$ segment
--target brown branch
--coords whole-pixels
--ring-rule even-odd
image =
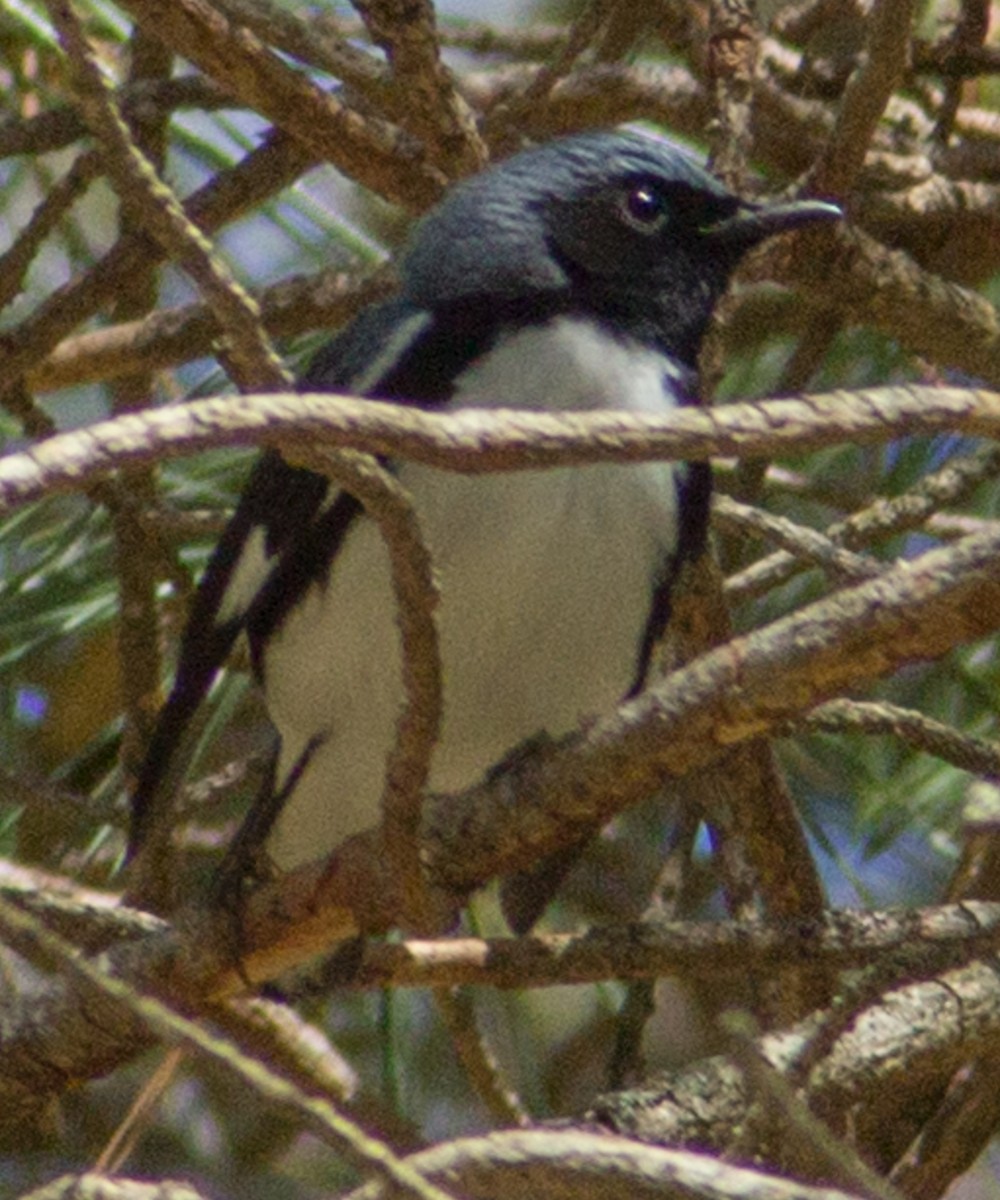
[[[144,365],[151,370],[165,369],[210,353],[221,330],[210,309],[202,303],[154,311],[141,320],[128,321],[68,338],[55,347],[49,356],[26,374],[26,382],[35,393],[55,390],[76,384],[112,379]],[[338,328],[363,308],[386,298],[394,289],[391,273],[382,271],[361,278],[337,268],[328,268],[309,276],[292,278],[252,293],[260,309],[263,324],[271,336],[290,336],[312,330]]]
[[[976,1160],[993,1138],[1000,1123],[1000,1091],[995,1087],[997,1059],[983,1056],[957,1070],[940,1104],[888,1176],[891,1182],[913,1200],[938,1200],[956,1179],[972,1168]]]
[[[898,958],[907,974],[918,956],[923,977],[1000,950],[1000,903],[968,902],[958,905],[874,912],[828,911],[818,920],[730,921],[662,921],[654,917],[633,924],[591,928],[583,933],[538,935],[524,938],[455,938],[436,940],[407,939],[401,942],[367,942],[357,971],[345,985],[350,988],[476,986],[510,989],[589,984],[615,979],[647,979],[673,975],[716,982],[760,975],[797,965],[843,971]]]
[[[321,14],[310,13],[308,17],[296,15],[269,0],[217,0],[217,5],[230,21],[244,26],[265,43],[302,62],[327,73],[341,81],[380,112],[397,120],[405,108],[404,95],[395,90],[386,66],[372,55],[356,48],[347,40],[333,31],[329,22],[315,19]]]
[[[194,108],[210,111],[233,106],[233,100],[214,82],[203,77],[187,75],[177,78],[139,81],[124,85],[119,94],[125,117],[130,120],[140,111],[148,115],[185,108]],[[70,107],[56,107],[31,116],[21,117],[6,117],[0,125],[0,158],[21,155],[40,155],[63,148],[85,135],[87,128],[78,111]]]
[[[991,8],[988,0],[962,0],[959,18],[947,43],[954,56],[959,57],[966,53],[981,50],[990,28]],[[948,144],[962,97],[963,85],[962,77],[945,73],[945,93],[939,109],[935,131],[935,140],[940,144]]]
[[[857,554],[840,546],[830,537],[790,520],[744,504],[721,495],[715,497],[713,503],[713,518],[724,527],[728,525],[755,534],[779,545],[801,566],[805,563],[822,567],[836,580],[843,582],[854,582],[875,577],[883,569],[881,565],[868,557]]]
[[[879,499],[861,510],[829,526],[824,535],[835,545],[855,549],[871,544],[884,537],[921,527],[934,518],[940,506],[962,502],[980,483],[1000,472],[1000,447],[986,444],[970,454],[957,456],[900,496]],[[760,560],[726,581],[726,590],[732,602],[738,602],[763,593],[792,577],[800,567],[799,558],[783,550]],[[954,529],[954,536],[962,536],[974,529]],[[975,529],[986,531],[981,523]]]
[[[51,187],[30,218],[9,247],[0,256],[0,309],[5,308],[17,297],[24,287],[26,275],[42,244],[68,212],[88,189],[98,171],[99,159],[95,153],[86,153],[77,157],[62,178]]]
[[[37,868],[29,868],[6,859],[0,859],[0,891],[8,900],[38,917],[48,927],[74,943],[84,952],[97,953],[117,943],[133,941],[146,935],[167,932],[169,925],[159,918],[136,909],[123,907],[117,894],[85,887],[66,876]]]
[[[975,43],[963,44],[950,37],[941,41],[932,43],[920,38],[914,39],[912,50],[913,57],[912,68],[915,73],[929,72],[938,74],[947,79],[965,79],[1000,73],[1000,48]]]
[[[238,999],[213,1010],[212,1016],[226,1034],[239,1044],[243,1052],[268,1063],[311,1093],[326,1096],[338,1104],[354,1099],[359,1085],[358,1074],[317,1024],[308,1021],[289,1005],[259,997]]]
[[[438,33],[442,45],[461,49],[469,53],[489,56],[503,54],[518,60],[547,60],[564,46],[566,38],[565,26],[540,22],[515,26],[499,26],[464,18],[456,19],[446,14],[440,14]],[[326,16],[325,21],[334,24],[343,37],[365,37],[366,31],[362,22]]]
[[[158,0],[123,0],[122,6],[137,21],[224,86],[235,97],[296,137],[316,159],[329,161],[364,186],[412,210],[422,210],[439,198],[446,179],[429,164],[425,153],[410,140],[377,118],[363,116],[335,95],[323,90],[305,75],[290,68],[245,25],[229,19],[205,0],[176,0],[166,7]]]
[[[808,191],[840,198],[848,193],[863,164],[877,125],[889,101],[902,79],[908,64],[909,42],[915,7],[913,0],[876,0],[865,26],[867,35],[864,59],[852,76],[843,97],[832,137],[823,153],[810,172]]]
[[[946,1088],[954,1072],[973,1056],[990,1056],[995,1063],[1000,1047],[1000,978],[991,959],[952,970],[936,979],[901,986],[865,1009],[839,1034],[828,1052],[812,1069],[803,1095],[813,1112],[843,1136],[849,1127],[851,1142],[876,1169],[887,1170],[905,1149],[914,1112],[922,1110],[929,1094]],[[712,1153],[727,1152],[735,1130],[744,1126],[750,1116],[752,1097],[738,1069],[719,1057],[661,1077],[652,1086],[600,1099],[586,1116],[621,1134],[677,1145],[694,1144]],[[758,1052],[782,1075],[794,1070],[794,1062],[816,1027],[808,1020],[796,1028],[758,1039]],[[795,1174],[798,1164],[781,1158],[779,1165]]]
[[[589,0],[582,12],[562,39],[562,43],[548,56],[543,64],[526,72],[523,83],[497,103],[491,105],[486,124],[487,134],[491,140],[512,149],[516,147],[530,114],[544,108],[556,87],[566,78],[579,58],[595,40],[615,6],[615,0]]]
[[[1000,314],[984,297],[921,269],[906,253],[889,250],[855,227],[829,227],[819,239],[812,230],[797,237],[793,260],[781,269],[783,281],[804,286],[823,298],[824,306],[841,310],[845,318],[874,328],[899,341],[910,352],[940,365],[958,368],[991,383],[1000,383]]]
[[[98,172],[100,160],[96,153],[91,152],[79,156],[61,180],[52,187],[8,249],[0,257],[0,309],[5,308],[15,300],[24,286],[26,276],[43,243],[66,214],[87,189]],[[48,436],[55,431],[56,424],[35,402],[24,386],[5,387],[0,386],[0,404],[18,420],[24,432],[33,437]]]
[[[190,219],[177,199],[158,174],[154,166],[135,143],[117,105],[112,88],[90,48],[69,0],[46,0],[62,45],[72,65],[77,99],[85,119],[100,143],[111,175],[134,218],[139,217],[145,229],[153,234],[170,257],[176,258],[196,282],[223,329],[227,340],[227,360],[235,369],[238,381],[245,390],[286,385],[292,381],[261,328],[257,306],[217,255],[201,229]]]
[[[769,972],[800,963],[847,971],[897,958],[909,974],[917,967],[924,976],[997,950],[1000,945],[1000,903],[967,901],[957,904],[910,910],[827,912],[815,920],[669,921],[653,916],[631,925],[599,927],[581,933],[487,938],[462,937],[367,943],[355,971],[339,985],[348,988],[486,986],[504,989],[588,984],[615,978],[640,979],[676,974],[709,980]],[[116,896],[85,890],[62,877],[5,864],[0,880],[3,895],[91,953],[142,937],[169,936],[170,927],[164,920],[118,905]]]
[[[820,309],[810,315],[773,391],[777,395],[798,394],[806,389],[842,328],[842,321],[839,313]],[[717,476],[717,483],[727,486],[734,499],[751,503],[757,503],[764,493],[765,482],[773,468],[768,459],[758,458],[737,460],[733,479],[724,482]],[[735,561],[741,561],[739,548],[731,546],[724,540],[716,545],[720,561],[727,568]],[[838,489],[838,503],[843,501]]]
[[[708,77],[712,87],[715,113],[712,132],[712,151],[710,158],[712,168],[727,185],[737,191],[744,189],[752,140],[752,110],[760,37],[754,4],[746,0],[712,0],[709,10],[708,51]]]
[[[952,218],[951,224],[956,227],[973,220],[992,219],[1000,208],[1000,184],[951,178],[934,172],[906,188],[891,191],[868,189],[861,192],[852,204],[852,214],[857,221],[873,231],[880,229],[891,230],[898,236],[902,230],[928,225],[940,226],[943,218]]]
[[[731,1165],[714,1156],[644,1144],[585,1127],[502,1131],[487,1136],[456,1139],[419,1152],[404,1160],[431,1178],[460,1188],[463,1196],[476,1200],[521,1200],[525,1197],[571,1197],[575,1200],[725,1200],[854,1200],[853,1194],[831,1188],[821,1189],[760,1170]],[[352,1191],[341,1200],[396,1200],[397,1192],[381,1187]]]
[[[577,68],[569,76],[556,82],[541,102],[526,108],[516,127],[518,137],[544,138],[590,128],[643,119],[658,121],[680,133],[698,137],[711,113],[706,91],[684,67],[643,64],[629,65],[600,63]],[[487,113],[487,127],[500,126],[501,134],[491,134],[491,144],[503,143],[504,114],[537,77],[537,69],[519,64],[486,70],[467,72],[459,81],[464,95],[479,109]]]
[[[539,138],[589,127],[641,119],[653,120],[690,137],[702,137],[714,110],[706,85],[689,69],[679,65],[600,63],[579,66],[557,82],[544,98],[525,111],[517,129]],[[829,142],[835,123],[828,104],[793,94],[785,84],[783,69],[793,79],[801,69],[802,54],[792,55],[774,39],[763,38],[760,44],[761,69],[756,72],[753,88],[753,160],[791,177],[807,173]],[[465,73],[459,82],[464,94],[492,120],[492,110],[511,102],[533,80],[537,69],[520,63]],[[917,105],[893,98],[890,107],[894,124],[905,124],[909,137],[931,135],[932,122]],[[962,109],[958,121],[965,136],[985,137],[989,114],[984,112],[974,120],[972,110]],[[875,129],[872,147],[898,154],[898,146],[887,121]],[[955,164],[963,161],[956,147]]]
[[[708,411],[688,408],[657,416],[606,412],[569,415],[529,413],[523,410],[465,410],[451,415],[427,412],[410,407],[328,394],[282,394],[213,398],[101,422],[81,430],[55,436],[27,451],[0,457],[0,512],[58,491],[79,490],[109,471],[130,463],[173,458],[226,445],[315,443],[352,448],[470,474],[605,462],[637,462],[658,459],[694,460],[742,454],[755,456],[807,451],[840,441],[875,444],[903,436],[961,432],[996,437],[1000,434],[1000,394],[979,390],[908,385],[730,405]]]
[[[754,1097],[751,1119],[738,1134],[731,1151],[740,1154],[743,1144],[752,1147],[779,1136],[786,1162],[793,1158],[802,1174],[846,1189],[868,1200],[905,1200],[903,1196],[867,1163],[849,1139],[836,1137],[829,1127],[813,1113],[798,1092],[794,1075],[789,1079],[778,1073],[762,1055],[758,1043],[759,1031],[746,1015],[737,1011],[724,1013],[719,1023],[728,1037],[729,1051]]]
[[[155,507],[157,498],[156,467],[136,466],[118,474],[118,488],[132,503],[118,506],[112,517],[115,552],[115,572],[118,591],[117,650],[122,693],[123,725],[119,758],[125,779],[132,781],[140,768],[160,703],[161,662],[157,592],[160,565],[165,553],[162,543],[137,514]],[[152,171],[162,174],[168,143],[169,112],[161,108],[135,112],[128,137],[134,138],[137,151],[149,158]],[[173,55],[158,41],[137,30],[133,32],[129,49],[129,76],[132,80],[169,78]],[[114,309],[115,319],[140,318],[156,307],[159,282],[154,268],[138,275],[123,291]],[[112,412],[117,415],[145,408],[154,385],[154,375],[146,364],[116,381],[112,389]],[[143,229],[142,206],[122,197],[119,228],[124,235]],[[181,574],[178,563],[173,576]]]
[[[438,32],[442,45],[464,50],[471,54],[506,54],[512,59],[548,61],[552,55],[562,49],[565,43],[565,26],[539,22],[515,25],[493,25],[464,18],[456,19],[443,12]],[[346,36],[352,36],[351,24],[344,22],[340,26]]]
[[[917,712],[886,703],[837,700],[825,704],[791,723],[788,732],[815,731],[838,734],[856,732],[891,735],[900,738],[918,750],[931,754],[965,771],[1000,778],[1000,743],[973,736]]]
[[[484,166],[488,158],[487,149],[478,131],[473,111],[456,87],[451,74],[441,61],[434,8],[429,0],[354,0],[354,6],[360,14],[372,39],[384,50],[391,66],[393,83],[398,95],[406,97],[404,125],[424,143],[436,164],[451,178],[473,173]]]
[[[462,1189],[463,1197],[496,1200],[517,1200],[525,1195],[548,1196],[571,1194],[575,1200],[683,1200],[694,1195],[709,1200],[855,1200],[851,1194],[830,1188],[820,1188],[726,1163],[702,1154],[665,1149],[584,1129],[552,1131],[537,1129],[450,1140],[404,1159],[423,1175]],[[180,1181],[164,1180],[151,1184],[118,1176],[111,1178],[89,1172],[83,1175],[67,1175],[21,1196],[19,1200],[163,1200],[206,1200],[203,1193]],[[351,1192],[343,1200],[380,1200],[401,1194],[369,1183],[361,1191]]]
[[[5,803],[14,807],[37,806],[52,813],[61,825],[75,824],[92,828],[101,824],[113,824],[121,817],[112,798],[100,799],[83,795],[43,777],[29,774],[23,777],[15,772],[0,766],[0,785]]]
[[[805,45],[831,22],[838,22],[848,30],[854,32],[870,15],[872,0],[793,0],[773,16],[772,28],[776,35],[796,45]]]
[[[0,391],[4,390],[44,359],[61,340],[103,306],[116,300],[123,286],[164,258],[160,246],[146,235],[123,238],[88,272],[54,291],[15,329],[0,336]],[[314,161],[306,148],[288,136],[279,133],[271,135],[232,169],[221,173],[187,199],[186,212],[191,221],[209,234],[226,222],[235,220],[292,181]]]
[[[521,1098],[513,1089],[477,1022],[474,997],[468,989],[456,987],[437,987],[434,994],[437,1012],[447,1031],[465,1075],[473,1089],[495,1122],[503,1126],[527,1126],[531,1123],[530,1115]]]

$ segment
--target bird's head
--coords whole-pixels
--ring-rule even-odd
[[[693,364],[711,312],[744,254],[767,238],[806,223],[840,217],[837,207],[814,199],[762,206],[738,199],[684,151],[668,141],[635,133],[602,131],[571,136],[526,150],[457,185],[415,228],[402,264],[404,294],[418,305],[432,309],[478,303],[531,314],[565,311],[593,313]]]

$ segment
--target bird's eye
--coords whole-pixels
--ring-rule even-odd
[[[622,214],[631,226],[643,232],[653,232],[665,222],[667,215],[666,201],[662,193],[648,183],[633,184],[622,196],[620,206]]]

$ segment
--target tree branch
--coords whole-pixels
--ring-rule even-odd
[[[694,460],[731,455],[769,456],[811,450],[840,440],[869,445],[908,435],[960,432],[996,437],[1000,434],[1000,394],[981,390],[908,385],[731,405],[711,410],[684,408],[662,416],[604,412],[570,415],[529,413],[523,410],[470,410],[444,415],[404,406],[327,394],[282,394],[213,398],[97,423],[83,430],[57,435],[23,452],[0,457],[0,512],[58,491],[80,490],[108,471],[130,463],[177,457],[226,445],[305,442],[348,447],[463,472],[478,473],[603,462],[637,462],[658,459]]]
[[[304,74],[293,70],[246,26],[232,20],[203,0],[176,0],[167,7],[158,0],[121,0],[121,6],[137,21],[224,86],[241,101],[296,137],[316,158],[336,164],[345,174],[372,190],[414,211],[424,209],[439,198],[446,179],[429,164],[423,149],[382,120],[361,114],[336,95],[322,89]]]

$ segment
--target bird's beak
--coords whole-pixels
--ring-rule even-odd
[[[749,247],[770,237],[813,222],[839,220],[843,215],[842,210],[834,204],[822,200],[804,199],[785,203],[770,205],[743,204],[734,215],[714,225],[704,229],[703,233],[715,241],[740,246]]]

